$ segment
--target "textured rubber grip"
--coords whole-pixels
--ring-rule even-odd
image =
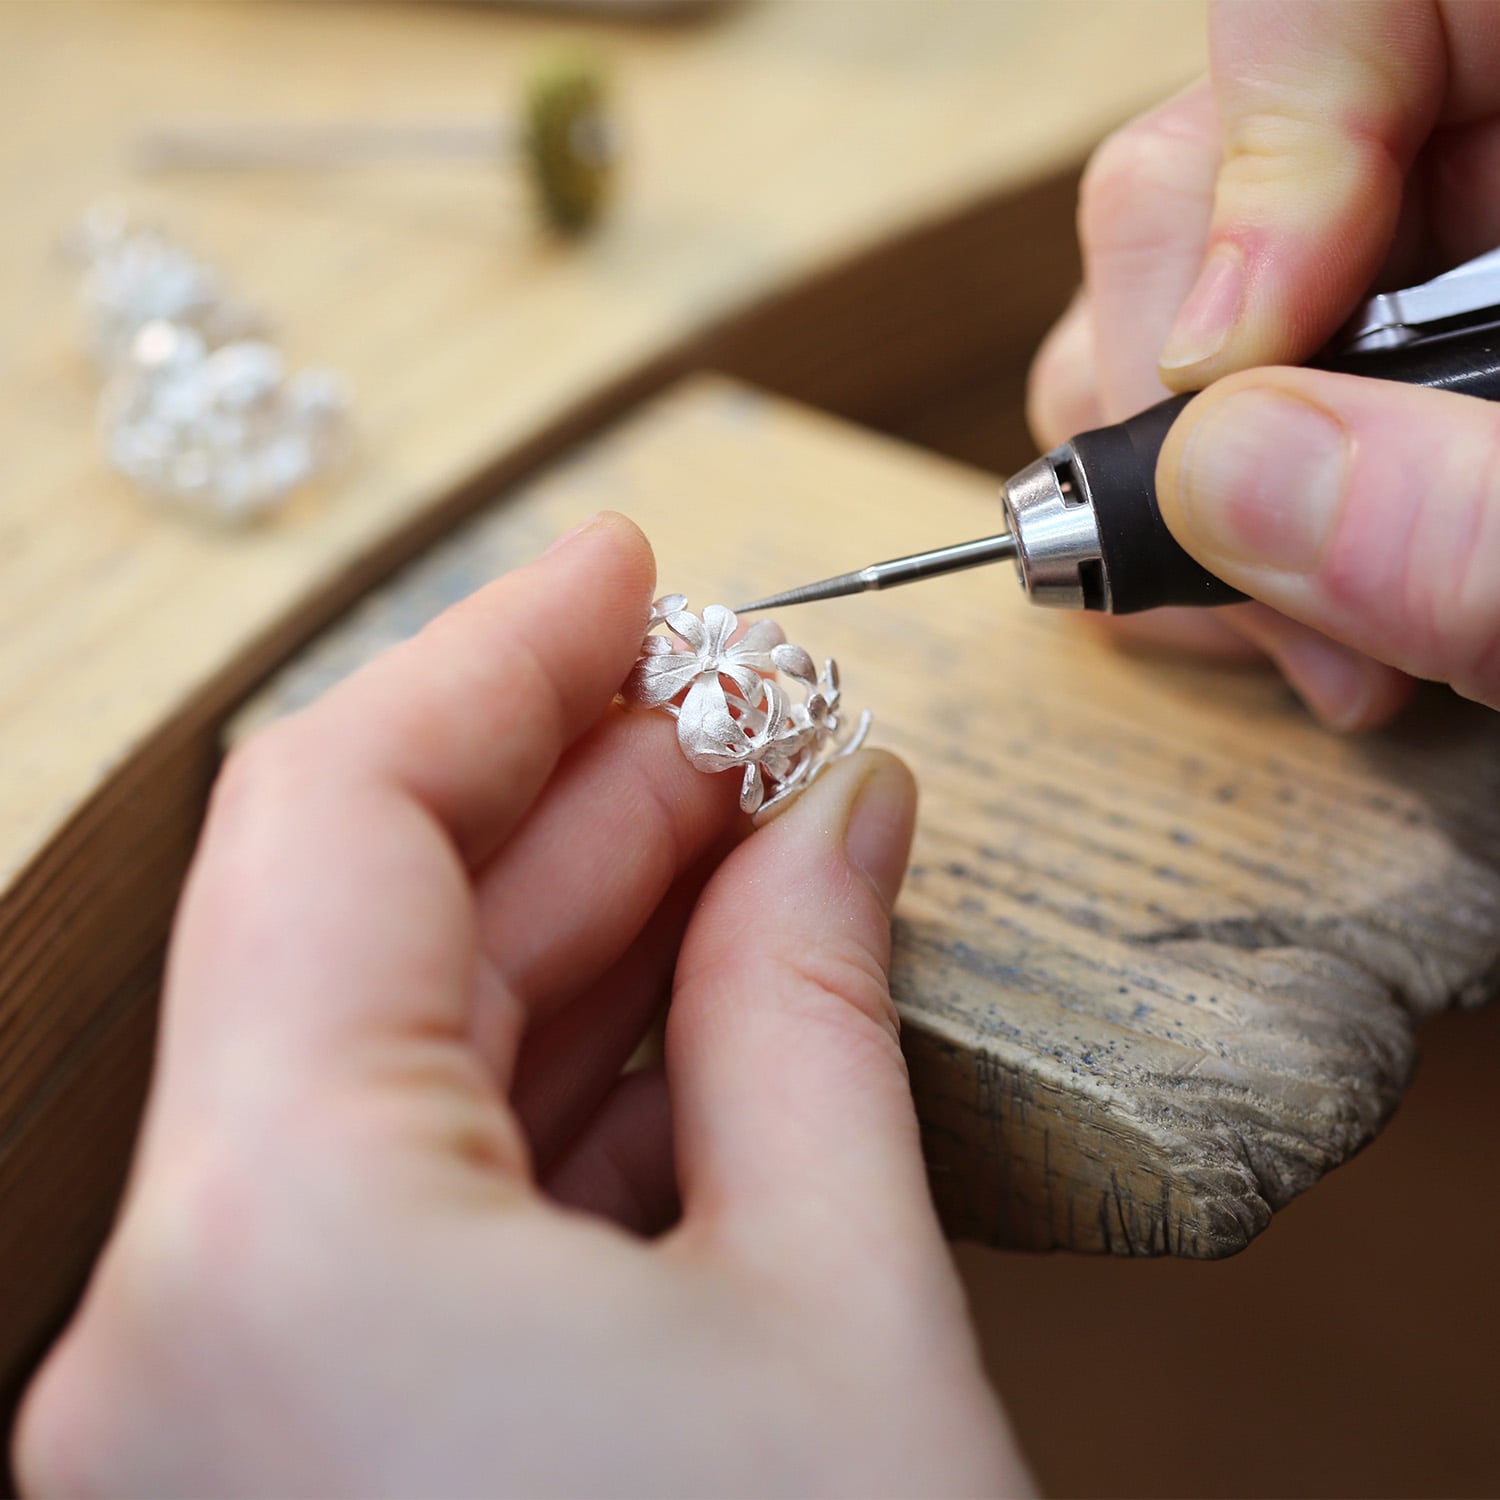
[[[1208,572],[1177,543],[1159,513],[1155,483],[1156,462],[1169,427],[1191,398],[1183,395],[1163,402],[1119,424],[1082,433],[1070,442],[1073,479],[1094,509],[1112,614],[1125,614],[1165,605],[1213,606],[1242,600],[1245,596]]]
[[[1238,601],[1246,597],[1201,567],[1178,545],[1160,516],[1154,479],[1157,460],[1168,430],[1191,397],[1181,396],[1168,399],[1122,423],[1077,435],[1059,454],[1072,468],[1071,480],[1094,507],[1111,612],[1123,614],[1166,605],[1210,606]],[[1500,328],[1490,327],[1431,338],[1410,347],[1336,356],[1314,362],[1314,368],[1431,387],[1492,400],[1500,399]]]

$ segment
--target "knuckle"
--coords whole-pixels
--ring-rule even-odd
[[[1059,319],[1044,340],[1028,372],[1025,390],[1025,416],[1040,447],[1050,448],[1073,432],[1098,424],[1096,419],[1098,396],[1094,367],[1093,341],[1087,305],[1079,295]]]
[[[1331,204],[1341,208],[1353,195],[1365,199],[1373,186],[1387,186],[1399,194],[1405,171],[1386,138],[1376,133],[1353,130],[1318,101],[1287,100],[1276,107],[1246,112],[1231,120],[1225,134],[1222,180],[1231,197],[1257,197],[1268,192],[1311,204],[1326,219]]]
[[[1198,145],[1150,115],[1114,131],[1096,150],[1086,166],[1080,186],[1078,230],[1085,248],[1094,254],[1149,249],[1158,244],[1162,235],[1161,217],[1154,205],[1199,192],[1198,176],[1194,168]]]
[[[1259,164],[1278,172],[1284,172],[1312,157],[1320,157],[1332,143],[1328,122],[1289,106],[1240,112],[1229,123],[1225,137],[1225,163],[1240,163],[1248,170]]]
[[[855,1045],[857,1040],[899,1057],[900,1022],[883,965],[867,947],[851,939],[831,940],[777,957],[777,963],[783,973],[789,994],[796,997],[804,1024],[835,1027]]]
[[[355,1061],[363,1081],[357,1094],[347,1099],[333,1093],[302,1099],[300,1136],[325,1139],[341,1160],[393,1160],[396,1153],[416,1148],[420,1158],[454,1162],[488,1185],[526,1178],[532,1168],[529,1144],[514,1114],[497,1106],[491,1074],[475,1052],[440,1038],[422,1042],[407,1040],[399,1046],[371,1048]],[[316,1184],[308,1183],[309,1196],[316,1196]]]
[[[305,775],[308,759],[304,740],[294,718],[268,725],[229,753],[214,783],[209,804],[210,816],[218,823],[233,822],[263,806],[277,805],[295,781]]]

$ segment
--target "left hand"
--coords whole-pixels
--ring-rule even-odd
[[[932,1205],[886,977],[890,909],[903,875],[916,800],[910,774],[893,757],[867,752],[842,762],[743,843],[736,778],[691,770],[666,719],[611,708],[647,624],[653,569],[649,548],[629,522],[606,516],[485,590],[232,757],[218,784],[173,939],[157,1074],[125,1208],[77,1318],[28,1394],[15,1455],[31,1495],[954,1494],[1014,1492],[1027,1484],[987,1386]],[[666,1070],[620,1071],[670,987]]]

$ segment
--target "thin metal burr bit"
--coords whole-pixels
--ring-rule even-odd
[[[1011,533],[1007,532],[894,559],[789,590],[737,607],[736,613],[748,613],[845,596],[923,580],[985,564],[1015,558],[1018,545]]]

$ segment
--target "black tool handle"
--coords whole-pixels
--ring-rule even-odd
[[[1119,424],[1079,434],[1070,444],[1073,479],[1093,506],[1099,530],[1101,554],[1109,584],[1111,612],[1130,613],[1165,605],[1211,606],[1238,601],[1246,597],[1204,569],[1178,545],[1159,514],[1155,485],[1156,462],[1169,428],[1192,396],[1172,397]],[[1404,348],[1338,355],[1314,362],[1316,368],[1448,390],[1492,400],[1500,399],[1500,325],[1427,338]]]

